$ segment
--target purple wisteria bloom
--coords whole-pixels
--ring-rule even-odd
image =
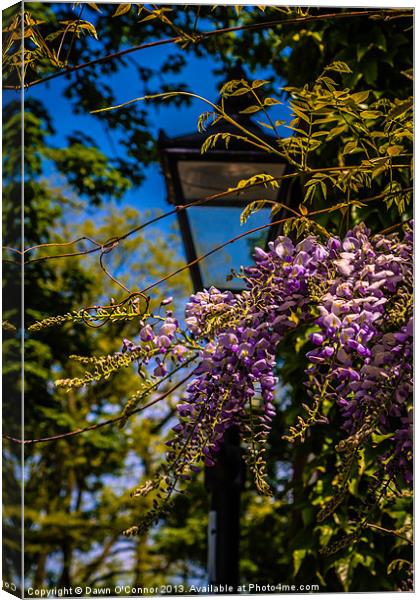
[[[174,437],[169,443],[169,458],[177,461],[177,467],[184,475],[188,469],[197,470],[197,462],[212,466],[226,431],[233,426],[238,427],[244,437],[248,434],[250,414],[258,424],[259,431],[267,436],[276,413],[276,358],[279,344],[290,331],[303,325],[311,348],[307,354],[306,386],[309,396],[317,400],[321,410],[324,397],[336,402],[341,419],[342,435],[363,441],[370,433],[392,433],[393,448],[382,457],[382,468],[390,473],[401,474],[406,481],[410,480],[412,454],[410,401],[412,390],[412,314],[399,295],[412,291],[412,234],[409,228],[401,241],[397,235],[372,237],[364,225],[358,225],[347,233],[343,240],[331,238],[324,244],[314,235],[296,243],[284,235],[269,243],[269,250],[255,249],[254,264],[243,270],[247,287],[242,293],[223,292],[213,287],[194,294],[186,305],[185,322],[191,336],[200,344],[199,363],[183,398],[177,407],[179,422],[173,429]],[[141,328],[140,337],[164,353],[171,347],[174,359],[182,361],[184,353],[183,344],[173,342],[179,324],[169,315],[155,334],[147,324]],[[157,363],[155,374],[164,372],[163,361]],[[328,420],[320,413],[315,422],[324,423]],[[187,442],[190,449],[184,456],[180,452]],[[127,341],[125,347],[128,352],[131,342]]]

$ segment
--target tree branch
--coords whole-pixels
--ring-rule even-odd
[[[208,202],[228,196],[235,192],[242,191],[264,184],[271,181],[280,181],[293,178],[298,177],[300,173],[296,172],[277,177],[273,177],[269,180],[256,182],[244,188],[235,187],[191,202],[185,205],[178,205],[173,209],[139,225],[124,234],[109,239],[103,243],[98,242],[90,237],[83,236],[69,242],[40,244],[23,250],[23,252],[15,248],[5,246],[1,247],[21,255],[33,250],[48,247],[70,245],[86,240],[90,241],[95,247],[87,250],[70,253],[60,254],[48,256],[44,256],[24,261],[24,265],[36,262],[55,259],[81,256],[110,249],[128,237],[163,219],[183,211],[193,206],[199,206]],[[360,169],[360,164],[343,167],[338,166],[307,170],[306,174],[321,172],[329,172],[351,170],[356,170]],[[379,199],[387,195],[398,195],[408,191],[412,191],[412,187],[398,191],[388,192],[371,197],[363,200],[363,202],[371,201]],[[323,209],[323,210],[312,212],[309,216],[328,211],[329,209]],[[391,168],[409,168],[409,165],[395,165]],[[287,207],[291,212],[296,213],[291,207]],[[16,262],[9,259],[2,259],[8,262]]]
[[[157,403],[158,402],[164,399],[186,382],[191,376],[192,376],[193,371],[162,395],[145,405],[129,412],[128,414],[119,416],[96,424],[81,428],[68,432],[47,437],[27,440],[23,440],[10,436],[7,434],[3,434],[3,438],[7,439],[15,443],[24,445],[48,442],[54,441],[65,438],[71,437],[106,426],[113,424],[126,419],[132,415],[141,412]],[[187,364],[186,362],[183,366]]]

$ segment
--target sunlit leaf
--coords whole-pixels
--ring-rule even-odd
[[[123,4],[119,4],[115,12],[113,13],[112,17],[116,17],[125,14],[131,10],[131,3],[121,3]]]
[[[387,148],[387,154],[391,156],[395,156],[400,154],[403,152],[404,148],[403,146],[397,145],[392,145]]]
[[[275,129],[274,128],[273,126],[267,123],[261,121],[257,121],[257,123],[261,126],[271,130]]]
[[[369,97],[370,93],[370,91],[361,91],[363,92],[358,92],[350,95],[350,98],[357,104],[361,104],[365,102]]]
[[[283,104],[280,101],[274,98],[270,97],[264,99],[264,106],[270,106],[279,104]]]
[[[370,110],[365,110],[360,113],[360,116],[364,119],[374,119],[378,118],[382,116],[382,113],[378,111]]]
[[[342,155],[350,154],[354,152],[357,148],[357,141],[353,140],[352,140],[348,142],[347,142],[342,152]]]
[[[266,200],[258,200],[252,202],[245,207],[240,216],[240,221],[241,225],[244,225],[250,216],[252,214],[257,212],[263,208],[267,204]]]
[[[240,111],[241,114],[250,114],[255,113],[261,110],[262,110],[263,107],[254,105],[249,107],[248,107]]]
[[[342,73],[352,73],[351,69],[345,62],[341,61],[334,61],[325,68],[325,71],[334,71]]]
[[[254,80],[251,85],[252,89],[256,89],[261,87],[265,85],[271,83],[267,80]]]

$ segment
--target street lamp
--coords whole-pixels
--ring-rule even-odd
[[[167,190],[167,201],[178,206],[185,206],[199,200],[225,191],[240,182],[262,172],[279,179],[288,172],[288,165],[277,156],[261,151],[241,140],[231,139],[228,148],[213,148],[202,155],[201,147],[208,135],[218,133],[239,133],[234,125],[220,121],[210,128],[210,133],[193,133],[170,138],[161,130],[159,135],[158,148]],[[177,213],[187,259],[190,264],[190,273],[195,291],[212,286],[237,291],[243,288],[243,280],[234,278],[227,286],[226,276],[232,269],[236,271],[250,260],[252,248],[257,245],[263,247],[278,234],[279,228],[275,225],[259,231],[255,238],[243,237],[228,248],[233,248],[232,254],[225,249],[198,262],[194,262],[200,256],[226,241],[243,233],[239,217],[245,206],[252,200],[265,199],[282,202],[284,206],[290,203],[291,187],[286,179],[281,185],[279,190],[257,186],[192,206]],[[244,480],[244,466],[241,454],[239,431],[233,426],[226,433],[214,467],[206,468],[206,487],[211,493],[211,504],[208,528],[208,575],[210,584],[228,586],[235,592],[239,582],[239,539],[240,493]],[[237,122],[241,123],[246,129],[272,145],[275,141],[245,114],[240,112],[250,103],[244,95],[224,99],[225,110]],[[270,219],[270,208],[263,208],[251,218],[253,228],[268,223]],[[230,74],[228,80],[245,78],[242,69],[237,67],[235,72]],[[278,212],[275,219],[281,218]]]
[[[158,149],[167,188],[167,198],[170,203],[182,206],[225,191],[239,182],[260,173],[265,173],[279,179],[288,172],[288,165],[277,156],[260,150],[241,140],[231,139],[228,149],[224,147],[213,148],[202,155],[201,147],[208,135],[219,133],[239,133],[235,126],[221,120],[204,133],[197,132],[170,138],[161,130],[159,134]],[[193,206],[178,212],[178,220],[188,262],[192,262],[218,245],[244,232],[246,227],[240,225],[239,215],[244,208],[251,200],[265,199],[289,204],[291,188],[289,179],[285,179],[278,190],[270,187],[256,186]],[[227,285],[226,276],[233,268],[236,272],[242,264],[249,262],[252,246],[265,246],[278,233],[278,226],[260,230],[254,237],[246,236],[235,242],[232,253],[226,248],[189,267],[195,291],[212,286],[237,291],[244,287],[241,279],[234,279]],[[225,98],[225,109],[228,114],[254,134],[273,145],[274,139],[253,122],[248,115],[239,112],[251,102],[243,96]],[[270,222],[270,207],[266,207],[253,215],[250,222],[254,228]],[[245,77],[241,69],[233,78]],[[279,212],[275,218],[280,219]]]

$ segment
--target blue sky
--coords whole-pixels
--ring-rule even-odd
[[[71,101],[64,97],[63,91],[69,83],[62,78],[58,78],[26,90],[26,97],[40,99],[53,117],[56,135],[51,137],[51,142],[58,146],[66,143],[66,136],[76,130],[84,131],[94,138],[101,150],[111,158],[116,147],[122,153],[123,149],[118,147],[117,140],[113,139],[113,148],[110,142],[110,138],[99,119],[89,114],[76,114],[73,110]],[[197,117],[207,109],[206,104],[194,99],[190,107],[177,108],[171,105],[154,105],[153,102],[134,104],[132,110],[141,104],[141,108],[147,107],[154,135],[157,137],[160,127],[171,137],[197,130]],[[187,80],[194,92],[213,101],[218,98],[218,83],[221,79],[212,74],[212,70],[221,65],[210,57],[199,58],[188,54],[188,61],[181,74],[164,76],[168,83]],[[142,95],[142,91],[134,65],[129,64],[122,70],[108,78],[106,83],[112,88],[118,104]],[[159,173],[159,165],[154,165],[149,170],[146,180],[141,189],[148,197],[153,206],[165,207],[164,198],[164,185]],[[157,66],[162,63],[168,52],[168,46],[159,46],[138,52],[136,58],[140,64]],[[126,193],[124,201],[134,204],[138,203],[138,189],[133,189]],[[269,69],[252,76],[256,79],[270,76]],[[278,118],[287,118],[289,111],[279,108],[277,114]]]

